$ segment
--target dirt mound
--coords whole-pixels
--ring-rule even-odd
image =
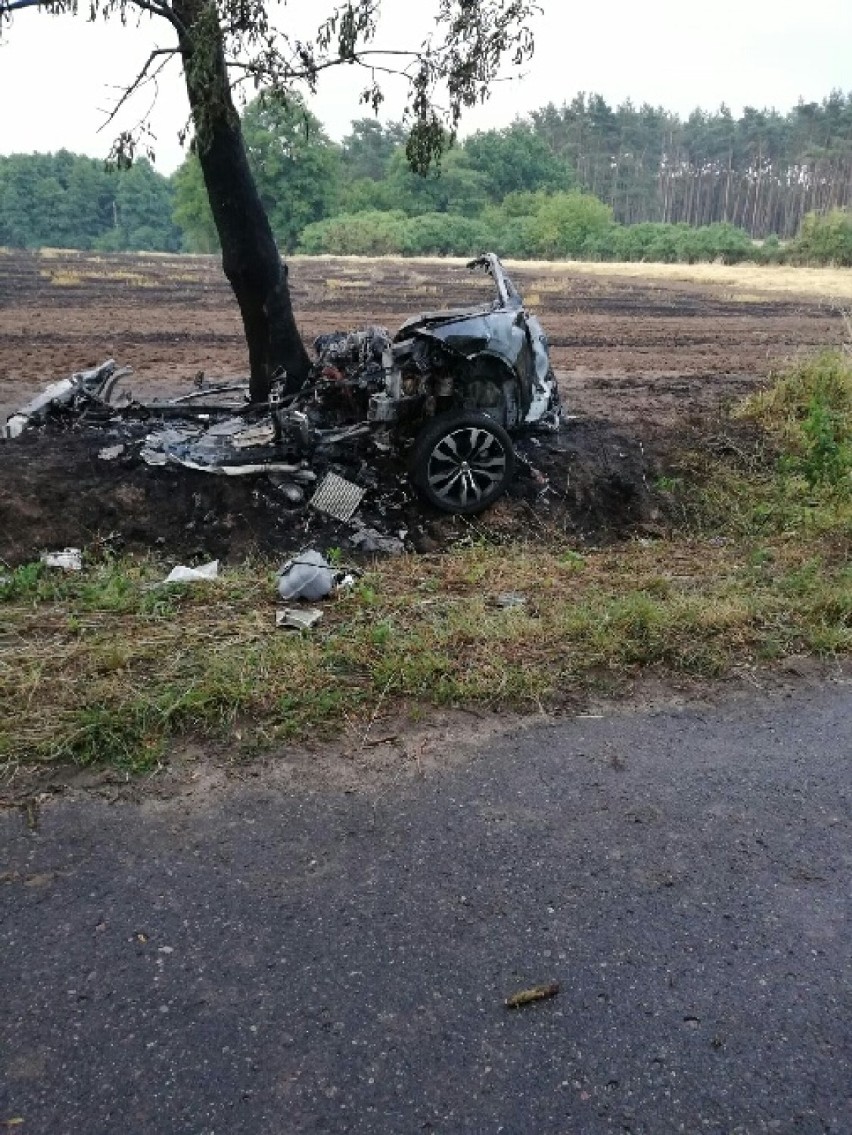
[[[356,450],[327,467],[368,487],[367,495],[353,522],[344,524],[287,499],[269,476],[230,477],[192,471],[178,466],[150,467],[139,456],[148,427],[144,423],[47,429],[0,443],[0,558],[12,567],[35,557],[41,550],[98,544],[133,552],[151,551],[175,559],[214,557],[233,561],[255,551],[281,554],[311,545],[352,550],[351,538],[358,526],[372,528],[384,535],[399,536],[414,551],[437,552],[479,533],[497,539],[536,540],[560,534],[599,543],[624,536],[654,517],[650,464],[642,446],[601,420],[579,419],[568,422],[560,433],[533,435],[518,440],[518,473],[508,495],[485,513],[469,519],[442,514],[417,499],[408,482],[403,458],[369,459]],[[119,456],[105,461],[100,452],[123,445]]]

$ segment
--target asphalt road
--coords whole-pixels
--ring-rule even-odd
[[[572,720],[508,735],[452,768],[376,795],[238,785],[195,802],[110,805],[94,799],[50,804],[33,833],[16,813],[1,819],[0,1130],[34,1133],[287,1134],[292,1132],[471,1133],[851,1133],[849,760],[852,755],[852,685],[829,684],[770,698],[757,696],[718,707]],[[507,994],[551,980],[562,986],[556,998],[510,1012],[502,1005]]]

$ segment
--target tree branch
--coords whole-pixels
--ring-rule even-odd
[[[186,30],[183,24],[171,8],[164,4],[159,3],[154,0],[129,0],[129,2],[138,8],[150,12],[167,20],[175,29],[179,34],[183,34]]]
[[[365,62],[365,58],[374,56],[389,57],[403,57],[414,63],[422,54],[416,51],[371,49],[357,52],[345,57],[337,57],[317,63],[308,68],[297,69],[283,59],[280,60],[281,78],[289,82],[308,80],[322,72],[331,68],[347,65],[359,65],[365,68],[383,72],[390,75],[408,77],[408,69],[386,67],[379,64]],[[230,58],[226,61],[229,69],[243,70],[253,74],[263,73],[271,74],[270,62],[244,61]]]
[[[152,50],[145,63],[137,76],[131,84],[125,88],[120,98],[98,129],[98,133],[112,123],[124,105],[140,87],[143,83],[154,77],[148,75],[149,70],[155,59],[165,56],[170,57],[180,53],[178,48],[159,48]]]
[[[43,0],[4,0],[0,5],[0,16],[17,10],[37,6],[41,6],[50,7],[54,5],[45,4]]]
[[[34,7],[40,7],[54,14],[62,14],[70,5],[63,0],[0,0],[0,17],[4,16],[18,10]],[[128,0],[132,5],[165,19],[180,33],[185,30],[182,23],[171,9],[166,4],[160,3],[156,0]]]

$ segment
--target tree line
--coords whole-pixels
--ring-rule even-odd
[[[173,182],[156,172],[145,158],[125,170],[108,169],[102,161],[64,151],[51,154],[0,156],[0,245],[23,248],[55,247],[105,251],[144,250],[175,252],[183,248],[183,234],[172,218],[174,206]]]
[[[806,214],[848,207],[852,202],[852,95],[834,91],[821,102],[799,103],[786,114],[747,106],[737,119],[724,104],[715,112],[694,111],[685,121],[675,114],[646,104],[637,108],[629,101],[613,109],[598,95],[581,95],[557,108],[553,103],[531,114],[530,127],[552,153],[564,159],[576,173],[578,184],[611,206],[619,223],[650,221],[699,225],[724,222],[742,228],[754,238],[795,236]]]
[[[752,259],[852,263],[852,97],[833,93],[821,103],[801,104],[785,115],[747,108],[737,120],[723,107],[712,115],[697,110],[685,122],[665,110],[627,103],[613,109],[599,96],[581,94],[561,107],[550,105],[502,129],[476,133],[446,151],[439,167],[424,177],[412,171],[407,158],[403,125],[359,118],[339,145],[330,140],[320,122],[296,96],[285,101],[256,98],[244,109],[242,125],[250,164],[278,244],[284,252],[422,255],[474,254],[487,247],[512,257],[682,261]],[[197,158],[191,153],[172,178],[164,178],[142,158],[127,169],[110,169],[93,159],[64,152],[0,157],[0,245],[23,247],[56,246],[101,250],[216,251],[218,240]]]

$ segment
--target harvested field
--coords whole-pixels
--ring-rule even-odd
[[[772,269],[728,268],[716,273],[675,266],[667,274],[650,265],[642,278],[638,266],[515,264],[509,266],[527,301],[543,321],[568,412],[579,416],[556,445],[549,441],[531,456],[556,485],[572,485],[571,509],[544,516],[544,524],[561,531],[600,534],[611,506],[613,535],[653,518],[653,508],[596,491],[595,483],[617,465],[642,488],[654,459],[706,427],[720,405],[751,390],[796,351],[841,343],[844,331],[839,314],[849,290],[846,274],[802,274],[802,292],[777,290]],[[183,393],[200,370],[211,380],[246,373],[246,355],[237,310],[216,258],[43,252],[38,254],[0,253],[0,418],[31,397],[45,382],[112,357],[135,370],[129,387],[141,398]],[[198,550],[198,530],[205,531],[205,551],[240,555],[259,541],[277,549],[287,545],[287,530],[268,522],[286,516],[273,498],[265,508],[249,485],[224,487],[201,474],[172,485],[176,473],[106,466],[93,458],[97,440],[43,437],[29,442],[27,463],[0,444],[0,529],[5,530],[0,555],[20,562],[39,544],[83,541],[121,529],[124,547],[151,547],[156,531],[173,552]],[[310,258],[290,262],[294,303],[304,336],[375,323],[394,329],[414,312],[469,304],[477,289],[490,293],[490,281],[470,277],[462,261]],[[543,524],[529,518],[534,486],[520,486],[519,500],[494,510],[493,522],[509,533]],[[432,517],[421,533],[423,550],[436,550],[459,529],[444,518]],[[172,499],[180,513],[170,527],[163,510]],[[411,530],[410,509],[400,508],[399,523]],[[796,275],[784,269],[783,285],[795,289]],[[204,519],[213,513],[225,534]]]
[[[839,310],[850,303],[848,274],[824,272],[819,277],[820,294],[815,294],[813,274],[801,269],[801,295],[796,290],[797,274],[788,269],[723,268],[715,281],[710,266],[520,264],[509,265],[531,307],[540,317],[550,337],[555,368],[562,378],[571,410],[640,429],[714,406],[720,398],[747,390],[798,349],[839,344],[844,335]],[[175,392],[201,369],[210,379],[246,372],[246,359],[238,313],[216,257],[179,257],[144,254],[104,256],[73,252],[33,253],[0,253],[0,415],[4,416],[48,380],[112,357],[135,369],[134,392],[145,397]],[[489,290],[489,282],[469,277],[462,261],[329,258],[291,260],[291,280],[297,314],[306,339],[330,330],[379,323],[393,329],[414,312],[467,303],[476,288]],[[783,274],[784,292],[773,289]]]

